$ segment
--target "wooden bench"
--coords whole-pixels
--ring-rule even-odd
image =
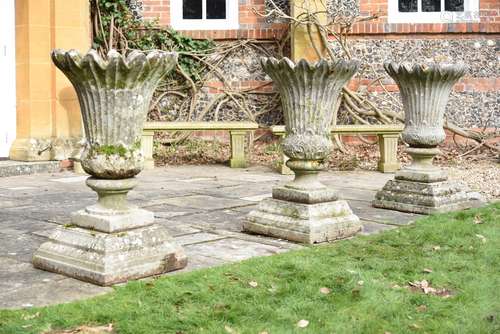
[[[252,131],[258,129],[258,124],[254,122],[146,122],[143,132],[142,139],[142,147],[145,158],[145,168],[148,169],[154,168],[153,151],[153,137],[155,132],[166,131],[216,131],[227,130],[230,134],[231,153],[230,164],[230,168],[246,168],[248,163],[245,151],[245,137]]]
[[[397,171],[400,167],[399,161],[397,159],[398,138],[404,127],[402,124],[391,124],[389,125],[338,125],[331,129],[331,134],[350,135],[356,134],[369,135],[377,135],[380,152],[380,159],[378,163],[378,170],[384,173],[391,173]],[[288,157],[283,153],[280,168],[282,174],[294,174],[286,165]],[[285,126],[272,126],[271,130],[273,134],[283,137],[286,135]]]

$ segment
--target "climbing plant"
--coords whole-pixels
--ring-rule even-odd
[[[204,52],[214,47],[213,41],[209,40],[196,40],[182,35],[170,28],[160,28],[158,24],[157,20],[144,20],[134,15],[130,8],[127,0],[90,0],[91,6],[91,12],[93,27],[93,47],[104,54],[110,49],[115,49],[125,53],[131,49],[146,50],[157,49],[169,51],[175,51],[179,53],[179,63],[183,71],[193,79],[199,78],[202,67],[200,63],[185,53],[191,53]]]
[[[274,92],[264,92],[252,89],[242,89],[233,87],[222,69],[228,58],[238,53],[245,54],[247,49],[258,50],[259,54],[268,54],[262,43],[249,39],[216,43],[211,40],[195,39],[187,37],[168,27],[162,27],[157,20],[144,20],[130,9],[128,0],[90,0],[93,38],[93,47],[104,55],[112,48],[124,53],[134,49],[144,50],[157,49],[177,52],[179,56],[179,64],[176,71],[160,84],[150,109],[149,118],[156,120],[169,120],[194,121],[208,118],[215,121],[222,120],[233,120],[226,118],[231,117],[238,119],[257,120],[263,115],[268,115],[279,107],[279,100]],[[210,88],[210,82],[222,82],[222,87],[218,86],[216,94],[207,94],[206,90]],[[185,138],[184,134],[174,134],[173,141]],[[221,110],[231,110],[231,113],[225,113]],[[280,120],[270,120],[274,124]],[[273,44],[276,42],[272,41],[264,43]]]

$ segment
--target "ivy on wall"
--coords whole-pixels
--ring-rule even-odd
[[[168,51],[175,51],[179,53],[179,63],[184,73],[194,80],[196,80],[201,76],[199,72],[202,70],[202,66],[193,58],[183,54],[190,53],[206,52],[215,46],[212,40],[196,40],[182,35],[170,28],[161,28],[156,20],[143,20],[130,9],[128,0],[90,0],[93,37],[92,47],[105,55],[109,49],[115,49],[123,53],[127,52],[134,49],[145,50],[158,49]]]

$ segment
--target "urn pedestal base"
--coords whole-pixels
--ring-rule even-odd
[[[312,244],[330,241],[349,237],[360,231],[362,227],[358,217],[354,215],[346,201],[338,200],[309,204],[288,200],[284,200],[287,187],[279,187],[273,190],[274,194],[278,188],[281,199],[273,198],[264,200],[259,203],[258,209],[250,212],[243,226],[243,230],[253,233],[266,235],[297,242]],[[317,190],[310,198],[327,198],[332,196],[332,191],[326,190],[322,196]],[[291,199],[297,199],[297,191],[290,190]]]
[[[119,213],[107,210],[103,210],[96,205],[72,213],[72,224],[80,227],[107,233],[114,233],[129,230],[134,228],[145,227],[154,223],[154,214],[151,212],[140,208],[132,207],[125,212]]]
[[[472,199],[471,194],[463,183],[456,181],[449,181],[446,171],[432,164],[433,157],[441,152],[436,148],[414,148],[410,147],[405,150],[412,156],[413,160],[412,164],[400,171],[396,172],[395,179],[387,182],[383,189],[376,194],[376,198],[372,203],[374,207],[421,214],[428,214],[441,213],[465,209],[482,205],[483,201],[479,198]]]
[[[49,238],[35,253],[32,261],[35,267],[46,270],[59,273],[96,284],[105,286],[180,269],[187,265],[187,259],[181,247],[177,246],[165,228],[154,223],[153,213],[136,207],[128,203],[126,199],[127,194],[137,183],[135,178],[116,180],[104,180],[91,177],[86,182],[88,186],[98,193],[98,203],[72,214],[72,225],[55,231]]]
[[[470,193],[466,191],[467,187],[461,182],[446,181],[430,182],[431,183],[411,181],[396,178],[387,182],[383,189],[376,194],[376,198],[372,203],[374,207],[420,214],[427,214],[441,213],[460,210],[480,206],[484,203],[480,198],[476,197],[472,198]]]
[[[57,230],[50,236],[49,241],[44,243],[35,253],[33,257],[33,265],[38,268],[62,274],[99,285],[105,286],[180,269],[186,266],[188,260],[182,249],[174,244],[166,229],[158,225],[153,225],[146,227],[118,233],[106,233],[79,228],[61,228]]]

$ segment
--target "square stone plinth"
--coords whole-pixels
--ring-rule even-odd
[[[447,181],[448,177],[447,172],[439,168],[433,168],[426,170],[418,169],[414,169],[410,166],[396,172],[395,177],[396,180],[413,181],[413,182],[428,183],[442,182]]]
[[[272,193],[272,197],[276,199],[293,202],[308,204],[313,204],[327,202],[332,202],[338,200],[338,195],[334,190],[327,188],[315,190],[303,190],[295,189],[284,186],[273,187]]]
[[[244,230],[252,233],[261,234],[298,242],[311,244],[330,241],[349,237],[355,234],[361,230],[362,226],[357,216],[353,214],[347,202],[343,200],[312,204],[299,203],[270,198],[260,202],[257,210],[251,211],[243,225]]]
[[[413,213],[426,214],[441,213],[465,209],[480,206],[484,203],[481,199],[471,199],[469,194],[465,185],[460,182],[452,181],[436,182],[432,183],[401,180],[396,179],[388,181],[382,190],[377,193],[375,199],[372,204],[376,207],[381,208]]]
[[[107,233],[114,233],[147,226],[154,224],[154,216],[153,212],[138,208],[133,207],[125,212],[121,213],[107,209],[100,209],[97,204],[72,213],[71,218],[71,223],[77,226],[94,230]]]
[[[106,233],[79,228],[59,228],[49,237],[49,241],[45,242],[34,254],[32,262],[34,266],[41,269],[58,273],[100,285],[105,286],[180,269],[186,267],[187,259],[182,248],[176,245],[164,227],[156,225],[146,227],[118,233]]]

